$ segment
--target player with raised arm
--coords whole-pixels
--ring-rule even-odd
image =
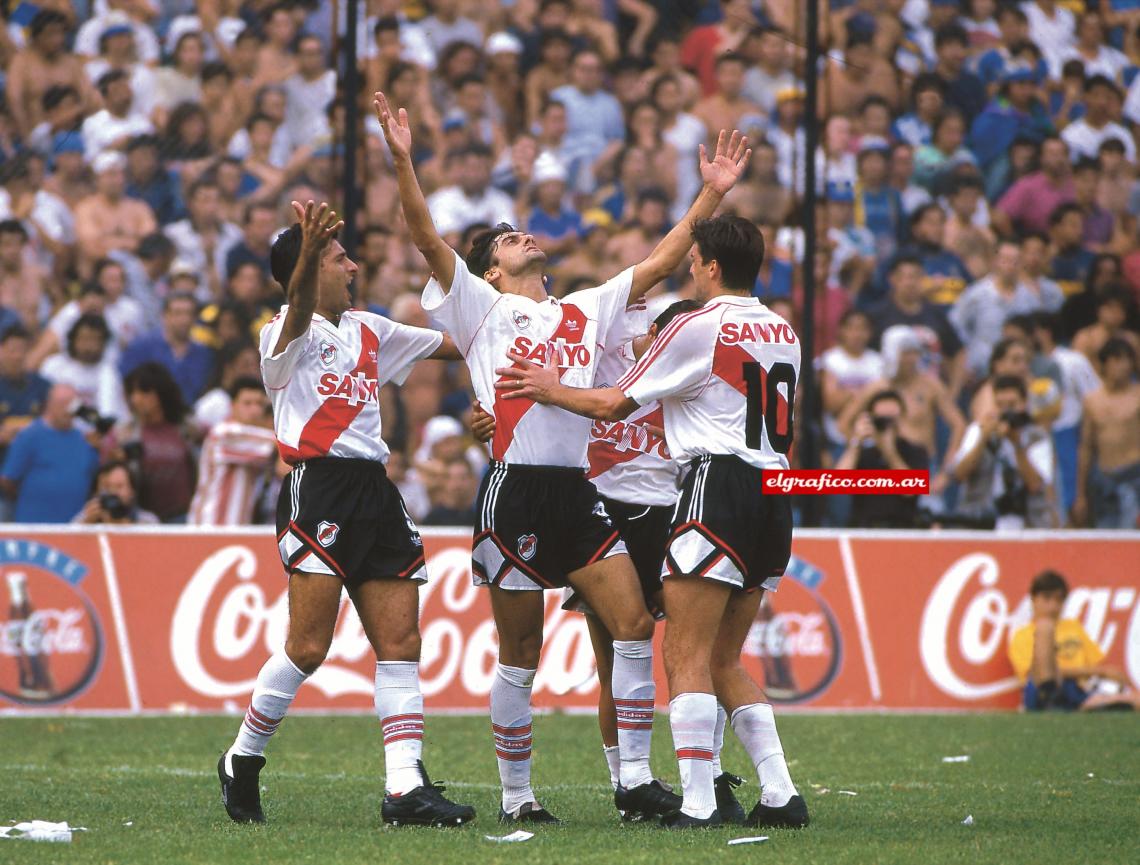
[[[790,557],[792,526],[789,498],[764,494],[762,483],[764,469],[786,469],[793,436],[793,409],[800,364],[800,344],[790,325],[750,294],[764,256],[764,242],[755,224],[736,216],[720,216],[694,225],[691,271],[701,309],[674,319],[639,362],[612,387],[588,389],[566,386],[554,369],[513,352],[496,385],[501,398],[557,406],[587,417],[615,422],[660,399],[669,450],[686,469],[663,568],[666,620],[663,655],[671,692],[670,719],[684,792],[682,809],[663,818],[663,826],[681,828],[719,825],[712,764],[718,698],[757,769],[762,796],[747,818],[747,825],[801,827],[808,824],[808,808],[789,777],[772,710],[761,688],[740,666],[740,653],[765,591],[775,591]]]
[[[655,690],[652,674],[652,621],[625,548],[595,489],[584,476],[590,422],[560,409],[526,402],[496,399],[494,370],[508,349],[555,364],[567,382],[580,387],[592,387],[599,355],[611,341],[615,322],[654,285],[669,276],[684,259],[693,221],[711,214],[746,166],[750,151],[740,133],[721,134],[711,162],[701,147],[701,172],[706,184],[682,223],[668,234],[646,259],[602,285],[561,300],[547,296],[544,273],[546,257],[531,237],[504,224],[477,235],[466,262],[447,246],[434,227],[411,163],[411,134],[404,109],[394,114],[383,94],[376,93],[376,110],[393,158],[401,202],[411,237],[434,272],[421,300],[426,311],[449,329],[467,362],[476,396],[494,413],[498,425],[492,443],[493,464],[479,491],[472,566],[475,582],[488,586],[499,640],[499,664],[491,691],[491,719],[503,792],[500,819],[505,822],[552,822],[557,820],[539,805],[531,785],[531,690],[542,646],[543,589],[572,586],[613,636],[613,695],[626,712],[626,723],[619,724],[620,784],[614,796],[618,810],[651,815],[675,809],[679,798],[654,780],[648,764]]]
[[[292,203],[300,222],[279,235],[270,251],[273,276],[287,291],[287,306],[260,331],[262,377],[271,398],[279,453],[293,468],[283,484],[277,508],[277,544],[288,579],[289,621],[285,644],[262,668],[236,740],[218,761],[223,803],[235,822],[265,822],[258,785],[264,750],[303,682],[318,670],[331,644],[343,587],[353,604],[376,655],[375,705],[383,730],[386,771],[382,821],[394,825],[457,826],[474,819],[475,809],[448,801],[428,777],[421,758],[424,723],[419,677],[418,587],[427,578],[422,541],[384,467],[389,451],[381,437],[378,391],[387,381],[403,382],[416,360],[459,358],[452,340],[437,331],[406,326],[350,307],[349,287],[357,268],[334,237],[342,224],[327,205]]]

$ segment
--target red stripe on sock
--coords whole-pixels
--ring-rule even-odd
[[[624,699],[614,698],[614,703],[619,706],[642,707],[647,707],[651,708],[655,705],[655,701],[652,699]]]
[[[675,750],[677,759],[688,759],[712,761],[714,753],[710,750],[695,748],[683,748]]]
[[[496,753],[498,758],[511,762],[521,762],[531,758],[531,753],[529,749],[524,753],[511,753],[500,751],[497,748]]]
[[[282,718],[271,718],[260,713],[251,704],[247,710],[247,714],[251,714],[258,721],[266,725],[275,727],[280,724]]]
[[[387,745],[397,741],[406,740],[423,740],[423,735],[422,731],[416,732],[409,732],[394,734],[389,736],[385,736],[384,740],[384,744]]]
[[[631,730],[652,730],[653,727],[652,723],[639,723],[619,721],[617,723],[618,729]]]
[[[244,722],[247,727],[255,733],[259,735],[270,736],[274,734],[275,729],[268,729],[263,727],[257,722],[252,719],[248,716],[246,716]]]
[[[492,728],[494,733],[511,736],[529,735],[531,732],[532,725],[528,723],[524,726],[512,727],[501,726],[493,723]]]
[[[391,723],[402,721],[423,721],[423,713],[411,713],[407,714],[389,716],[382,719],[382,725],[387,725]]]

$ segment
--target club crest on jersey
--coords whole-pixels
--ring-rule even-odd
[[[335,523],[331,523],[323,520],[318,526],[317,533],[317,541],[321,546],[326,548],[336,541],[339,531],[339,525]]]
[[[524,329],[528,328],[531,322],[530,316],[524,313],[517,311],[513,312],[513,321],[518,329]]]
[[[518,552],[520,556],[524,561],[528,561],[534,557],[537,549],[537,537],[532,533],[526,535],[520,536],[518,540]]]
[[[327,366],[332,364],[336,358],[337,350],[335,345],[326,341],[322,341],[319,346],[319,356],[321,363]]]

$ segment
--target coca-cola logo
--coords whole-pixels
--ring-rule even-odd
[[[180,594],[171,623],[169,648],[171,659],[185,684],[204,697],[221,700],[248,695],[265,658],[284,644],[288,619],[286,584],[275,558],[267,556],[263,564],[250,546],[237,542],[217,550],[200,564]],[[420,591],[422,649],[420,666],[422,691],[427,698],[456,688],[471,696],[470,707],[484,706],[494,678],[497,659],[497,640],[484,590],[472,585],[469,550],[458,547],[438,549],[426,562],[431,579]],[[535,697],[591,693],[596,687],[594,660],[584,617],[561,610],[561,594],[547,592],[543,655],[534,685]],[[344,598],[326,661],[305,683],[329,698],[373,699],[375,655],[354,610]]]
[[[50,705],[73,699],[95,680],[102,658],[102,630],[94,606],[79,587],[88,572],[86,566],[57,549],[34,541],[13,539],[0,542],[0,598],[5,598],[0,613],[0,697],[22,705]]]
[[[1018,689],[1019,681],[1012,675],[1007,653],[1011,633],[1030,620],[1030,602],[1023,584],[1016,589],[1002,582],[999,560],[987,552],[974,552],[962,557],[947,568],[929,595],[922,616],[919,638],[921,659],[927,675],[942,692],[962,700],[975,701],[986,700]],[[1140,604],[1135,586],[1076,586],[1069,592],[1061,616],[1080,620],[1088,635],[1108,654],[1123,640],[1125,668],[1133,682],[1140,682]]]
[[[824,692],[837,676],[842,658],[842,641],[837,619],[817,589],[826,577],[820,570],[804,560],[793,557],[777,592],[768,592],[743,647],[742,658],[757,678],[765,682],[765,691],[771,701],[779,703],[797,703],[812,699]]]

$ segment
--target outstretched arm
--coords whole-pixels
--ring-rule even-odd
[[[619,420],[625,418],[637,408],[638,404],[616,387],[586,389],[567,386],[561,383],[557,366],[539,366],[521,355],[510,352],[507,357],[516,364],[512,367],[495,369],[500,380],[495,383],[496,390],[505,391],[503,399],[530,399],[541,404],[553,405],[586,417],[605,420]]]
[[[700,169],[705,185],[682,219],[658,244],[646,259],[634,267],[629,304],[639,299],[651,288],[674,272],[681,263],[692,245],[692,228],[696,221],[712,216],[727,192],[733,187],[746,168],[751,155],[746,137],[734,130],[730,138],[721,129],[713,159],[709,162],[704,144],[699,147]]]
[[[393,159],[400,201],[412,241],[424,257],[444,292],[449,292],[454,277],[455,255],[436,230],[413,167],[411,156],[412,139],[407,112],[403,107],[394,114],[384,94],[378,91],[374,94],[374,106]]]
[[[286,291],[288,308],[280,336],[273,350],[274,357],[284,351],[288,345],[307,331],[319,301],[319,267],[325,250],[334,235],[344,224],[324,201],[317,207],[310,199],[304,207],[298,202],[293,200],[292,205],[301,227],[302,238],[299,256]]]

